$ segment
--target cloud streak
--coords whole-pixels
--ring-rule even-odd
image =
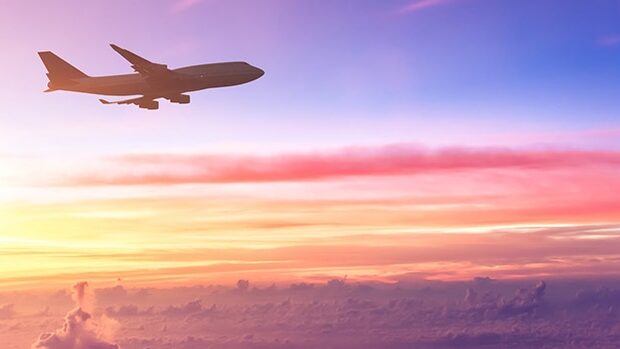
[[[453,1],[451,0],[416,0],[402,7],[398,12],[402,14],[416,12],[426,9],[435,7],[445,5]]]
[[[599,44],[603,46],[610,47],[614,47],[620,45],[620,35],[609,35],[611,36],[606,36],[599,39]]]
[[[348,275],[352,279],[393,281],[424,278],[450,280],[462,280],[485,274],[495,278],[518,278],[554,275],[554,277],[618,275],[620,260],[620,225],[575,225],[559,227],[529,227],[496,229],[483,232],[429,232],[417,233],[348,235],[337,238],[330,237],[316,238],[280,247],[244,248],[237,247],[217,248],[208,245],[179,247],[166,249],[146,248],[139,251],[122,253],[115,251],[99,255],[90,250],[80,251],[84,257],[76,256],[71,261],[88,260],[84,267],[68,270],[61,275],[50,275],[43,277],[28,275],[23,278],[37,284],[81,278],[86,275],[96,282],[104,282],[119,276],[136,284],[171,284],[190,280],[232,282],[244,277],[254,280],[284,281],[322,279]],[[99,300],[127,299],[127,292],[115,286],[106,292],[97,293]],[[109,271],[92,271],[88,263],[98,264],[105,260],[111,267]],[[156,269],[148,268],[163,260],[177,261],[173,264],[162,264]],[[6,279],[6,284],[16,280]],[[122,311],[132,313],[131,308]],[[66,255],[71,252],[59,251]],[[186,239],[185,235],[176,239]]]
[[[581,168],[585,166],[597,166],[616,167],[620,165],[620,152],[614,151],[544,150],[516,150],[497,148],[448,148],[436,150],[428,150],[404,144],[371,148],[357,147],[322,153],[283,154],[268,156],[206,154],[202,155],[148,154],[115,156],[102,171],[80,175],[63,181],[64,185],[88,186],[107,185],[168,185],[194,183],[234,183],[308,181],[345,177],[404,175],[497,169],[538,169]]]

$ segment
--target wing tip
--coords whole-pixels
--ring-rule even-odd
[[[104,99],[99,99],[99,101],[103,104],[107,104],[105,105],[111,104],[112,104],[112,103]]]
[[[112,43],[110,43],[110,47],[114,50],[118,52],[120,52],[124,50],[125,49],[123,49],[117,45]]]

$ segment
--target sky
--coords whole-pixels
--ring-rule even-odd
[[[0,288],[13,290],[65,286],[86,278],[94,285],[112,285],[119,279],[136,286],[166,287],[196,285],[210,282],[232,284],[241,278],[268,285],[274,282],[321,282],[346,275],[349,280],[394,282],[413,279],[456,281],[488,276],[497,279],[596,277],[617,276],[620,246],[620,120],[620,0],[514,1],[484,0],[294,1],[132,0],[120,2],[92,1],[0,1],[0,77]],[[36,51],[50,50],[91,76],[130,73],[130,66],[108,46],[112,42],[171,68],[218,61],[245,61],[267,72],[250,84],[193,93],[191,105],[162,104],[157,112],[128,106],[104,106],[92,95],[63,92],[43,93],[48,81]]]

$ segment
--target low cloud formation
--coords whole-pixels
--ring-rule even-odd
[[[170,316],[184,316],[201,312],[203,309],[201,302],[203,301],[199,300],[194,300],[189,302],[184,305],[180,306],[170,306],[162,312],[163,315]]]
[[[163,288],[148,288],[149,297],[140,300],[136,296],[144,293],[144,289],[126,288],[127,297],[102,303],[99,298],[94,312],[87,312],[78,307],[67,314],[64,326],[55,332],[45,334],[31,347],[38,349],[149,349],[203,349],[207,348],[254,349],[332,348],[337,349],[370,348],[402,349],[407,348],[564,348],[616,348],[619,338],[620,281],[616,278],[606,279],[552,279],[547,281],[491,279],[485,275],[462,283],[415,280],[393,283],[371,282],[354,282],[345,277],[316,283],[271,285],[243,280],[237,284]],[[41,326],[50,326],[49,315],[38,319],[20,312],[13,319],[0,321],[0,336],[9,349],[20,349],[29,346],[21,338],[33,338]],[[110,336],[110,326],[100,312],[123,318],[123,327],[114,340]],[[23,305],[9,296],[5,301],[12,301],[21,310]],[[76,300],[80,291],[88,289],[77,287],[74,292]]]
[[[480,295],[472,288],[468,288],[465,297],[465,301],[469,306],[466,311],[473,314],[479,314],[487,318],[502,318],[522,315],[525,314],[531,314],[539,308],[543,303],[543,297],[545,293],[546,283],[541,281],[534,288],[530,289],[522,288],[518,289],[514,296],[510,297],[493,297],[488,294]]]
[[[84,281],[76,283],[73,287],[73,291],[72,297],[78,308],[83,309],[86,311],[93,311],[94,301],[90,293],[87,294],[88,283]]]
[[[65,315],[63,327],[54,332],[41,334],[39,338],[31,347],[33,349],[120,349],[120,346],[111,342],[111,338],[116,326],[116,322],[106,317],[102,317],[99,321],[95,321],[90,313],[85,310],[93,305],[90,301],[90,296],[87,292],[88,283],[84,282],[79,282],[73,286],[74,293],[73,296],[77,307]]]
[[[152,306],[142,311],[138,306],[131,304],[127,305],[124,305],[117,307],[110,306],[105,309],[105,314],[109,316],[114,318],[118,317],[137,316],[143,316],[152,314],[154,307]]]
[[[605,287],[601,287],[594,290],[581,290],[577,292],[574,303],[579,307],[584,307],[594,309],[606,309],[613,311],[618,308],[620,308],[620,289],[616,289]]]

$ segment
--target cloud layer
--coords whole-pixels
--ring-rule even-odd
[[[133,154],[93,160],[102,169],[64,179],[64,186],[44,187],[56,201],[26,202],[9,205],[1,222],[13,232],[0,257],[8,266],[3,279],[5,285],[16,286],[52,279],[59,284],[87,277],[93,280],[126,277],[145,283],[189,280],[276,279],[281,281],[323,279],[346,274],[355,279],[397,280],[409,275],[434,279],[462,280],[483,271],[495,277],[515,278],[538,275],[617,275],[618,227],[620,220],[620,203],[615,188],[620,187],[620,153],[614,151],[477,148],[447,148],[431,150],[405,144],[380,147],[356,147],[324,152],[273,155],[197,154]],[[15,258],[23,258],[32,264],[9,263]],[[35,272],[23,272],[29,265],[38,266]],[[57,199],[59,191],[68,195],[68,200]],[[43,251],[32,241],[51,247]]]
[[[618,322],[620,314],[616,308],[620,284],[615,279],[570,279],[503,281],[480,276],[473,280],[458,282],[435,282],[423,281],[388,283],[369,282],[359,283],[342,278],[319,283],[256,285],[251,281],[242,283],[248,287],[214,285],[170,288],[126,289],[122,293],[101,288],[99,294],[115,294],[95,310],[95,314],[103,310],[116,314],[124,324],[115,343],[95,338],[93,329],[87,326],[93,320],[92,315],[77,308],[67,314],[65,325],[66,332],[49,334],[45,348],[117,349],[119,344],[124,349],[201,349],[206,347],[238,349],[245,348],[270,348],[274,349],[320,347],[343,349],[366,347],[396,348],[451,348],[455,347],[516,348],[544,347],[549,348],[614,348],[618,339]],[[50,327],[49,314],[38,317],[18,316],[12,323],[12,331],[0,321],[0,332],[9,348],[17,348],[22,338],[31,335],[41,326]],[[21,305],[18,299],[9,299]]]

